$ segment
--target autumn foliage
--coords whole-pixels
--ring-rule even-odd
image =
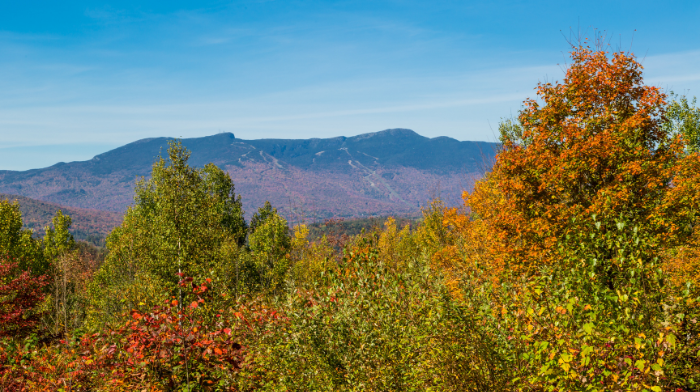
[[[44,300],[45,294],[43,290],[47,283],[45,276],[33,276],[29,271],[17,271],[18,263],[0,260],[0,336],[18,336],[26,335],[36,327],[42,314],[37,309],[38,305]]]
[[[658,88],[643,84],[642,68],[633,55],[622,52],[611,54],[581,46],[572,51],[572,62],[562,83],[542,83],[537,87],[538,100],[528,98],[516,122],[507,122],[501,126],[503,146],[492,171],[466,199],[471,211],[489,222],[489,234],[499,239],[499,246],[492,249],[495,260],[511,269],[525,272],[556,260],[558,241],[567,234],[583,230],[594,220],[606,230],[614,229],[618,220],[644,230],[655,250],[681,244],[690,235],[700,197],[697,188],[700,177],[700,158],[695,154],[684,154],[684,141],[682,135],[672,133],[664,126],[666,97]]]
[[[28,346],[0,349],[4,364],[0,369],[0,386],[6,390],[31,391],[40,389],[60,391],[70,384],[69,390],[80,391],[102,390],[109,391],[128,391],[137,388],[155,391],[187,390],[224,391],[237,390],[236,374],[243,368],[246,350],[244,343],[256,334],[260,328],[284,321],[276,311],[252,304],[225,309],[214,309],[211,305],[218,302],[206,283],[196,284],[191,277],[185,277],[178,283],[184,293],[182,302],[175,298],[151,309],[135,309],[124,315],[124,322],[104,331],[86,334],[79,338],[62,340],[55,346],[29,350]]]
[[[517,120],[504,121],[500,128],[503,145],[492,171],[465,198],[465,212],[449,208],[443,217],[451,242],[434,254],[432,264],[444,271],[453,296],[468,307],[493,309],[482,315],[484,332],[504,340],[501,354],[512,367],[507,370],[521,388],[536,390],[695,390],[698,382],[698,292],[694,285],[697,267],[697,220],[700,203],[700,156],[688,146],[688,136],[668,126],[666,95],[657,88],[643,85],[642,67],[630,53],[612,53],[582,45],[572,49],[571,62],[561,83],[541,83],[537,89],[538,99],[526,100]]]
[[[152,178],[139,181],[135,203],[120,226],[110,235],[106,260],[85,262],[69,232],[70,218],[58,212],[43,241],[22,230],[18,205],[0,202],[0,252],[22,262],[0,262],[0,390],[15,391],[354,391],[358,390],[551,391],[700,391],[700,157],[697,146],[700,112],[683,99],[671,101],[660,89],[643,84],[642,67],[631,53],[610,53],[584,44],[572,47],[571,62],[561,83],[539,83],[536,99],[526,100],[518,117],[501,123],[502,148],[493,167],[464,198],[464,205],[454,209],[437,199],[424,209],[420,224],[388,218],[383,224],[355,235],[338,234],[339,221],[326,221],[327,232],[310,239],[307,225],[292,226],[267,202],[247,223],[230,177],[212,164],[198,170],[186,164],[190,154],[177,142],[172,143],[167,158],[156,161]]]

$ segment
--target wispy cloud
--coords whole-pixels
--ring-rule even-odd
[[[130,14],[125,10],[120,10],[107,6],[105,6],[100,8],[89,8],[85,10],[84,14],[88,17],[93,19],[113,21],[118,20],[122,20]]]
[[[329,83],[261,94],[238,94],[236,98],[203,99],[199,97],[162,103],[146,100],[93,103],[78,102],[0,109],[0,127],[19,129],[23,131],[3,137],[5,143],[19,143],[28,138],[40,138],[51,143],[70,143],[80,140],[95,143],[102,141],[125,143],[143,137],[163,135],[184,136],[201,136],[221,130],[232,131],[241,137],[256,138],[262,129],[270,137],[289,136],[290,132],[298,132],[294,137],[341,135],[350,136],[397,126],[416,128],[428,136],[447,135],[458,139],[489,140],[493,137],[488,124],[510,115],[531,92],[529,88],[537,77],[556,68],[550,67],[520,69],[512,68],[460,75],[448,75],[444,77],[364,79]],[[474,127],[474,121],[482,125]]]
[[[0,148],[45,144],[54,146],[91,145],[117,145],[150,136],[201,136],[228,130],[243,138],[348,136],[395,127],[411,128],[427,136],[449,136],[462,140],[494,140],[494,128],[500,118],[515,115],[526,97],[533,97],[537,81],[560,81],[568,47],[559,32],[592,12],[587,6],[562,4],[559,8],[489,2],[462,4],[447,1],[329,2],[322,1],[286,2],[243,1],[225,2],[203,0],[199,2],[143,2],[131,7],[69,5],[58,7],[41,19],[33,8],[26,8],[26,18],[19,23],[0,17],[0,68]],[[662,45],[669,53],[645,57],[647,82],[678,92],[700,91],[700,54],[696,40],[686,39],[685,47]],[[689,30],[682,37],[697,37],[688,6],[675,25]],[[614,23],[618,30],[646,15],[636,11],[630,17],[590,20]],[[31,166],[37,156],[26,152],[12,156]],[[619,14],[630,5],[612,4],[610,14]],[[537,12],[540,23],[533,24],[530,12]],[[0,170],[7,163],[0,158]]]
[[[700,95],[700,62],[700,50],[693,50],[673,53],[669,53],[652,56],[643,59],[643,64],[647,75],[646,82],[650,84],[658,86],[668,90],[673,90],[679,93],[683,93],[687,92],[693,95]]]

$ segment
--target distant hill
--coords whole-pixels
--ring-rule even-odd
[[[207,137],[184,139],[183,144],[192,151],[190,163],[198,167],[211,162],[230,173],[238,192],[242,194],[245,209],[249,215],[268,199],[290,219],[302,217],[315,221],[334,216],[351,217],[417,213],[421,205],[438,194],[450,204],[459,202],[462,191],[470,187],[474,179],[489,167],[498,145],[494,143],[459,141],[447,137],[427,138],[407,129],[393,129],[358,136],[321,139],[271,139],[249,140],[238,139],[230,132]],[[140,140],[99,155],[88,161],[55,164],[48,168],[23,171],[0,171],[0,192],[20,195],[68,206],[118,212],[123,212],[133,199],[133,186],[137,176],[148,176],[154,161],[161,152],[165,153],[170,138],[154,138]]]
[[[0,200],[18,201],[20,205],[24,226],[25,228],[34,230],[36,236],[41,237],[45,234],[44,227],[51,225],[51,220],[57,211],[60,210],[72,218],[72,226],[70,231],[76,240],[82,240],[98,246],[104,246],[104,241],[106,237],[113,228],[121,223],[121,214],[113,212],[95,210],[61,206],[56,204],[44,202],[21,196],[4,194],[0,194]]]

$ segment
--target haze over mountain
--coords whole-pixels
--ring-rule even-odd
[[[248,216],[268,199],[287,217],[317,220],[332,216],[351,217],[392,214],[414,214],[433,197],[440,196],[450,204],[458,203],[463,190],[469,188],[474,178],[480,175],[492,159],[498,146],[494,143],[461,141],[445,137],[427,138],[407,129],[392,129],[358,136],[321,139],[276,139],[242,140],[227,132],[207,137],[183,139],[183,143],[192,153],[189,164],[200,167],[211,162],[230,173]],[[153,163],[159,154],[165,154],[169,137],[140,140],[96,156],[88,161],[60,163],[47,168],[24,171],[0,171],[0,192],[24,196],[68,206],[118,212],[123,212],[132,201],[136,177],[149,175]]]

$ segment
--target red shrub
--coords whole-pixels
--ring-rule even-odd
[[[0,336],[18,336],[27,334],[36,326],[41,314],[35,311],[36,306],[44,300],[45,296],[43,290],[47,283],[46,276],[33,276],[27,271],[17,272],[17,263],[5,260],[0,262]]]

